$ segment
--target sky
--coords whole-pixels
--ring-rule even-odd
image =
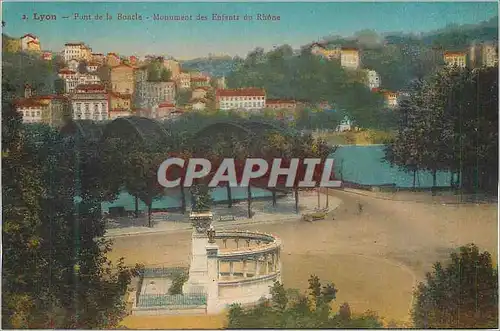
[[[474,24],[498,15],[498,2],[371,2],[317,3],[251,2],[240,3],[204,2],[93,2],[4,2],[2,6],[3,21],[7,24],[2,31],[12,37],[21,37],[28,32],[37,35],[44,50],[60,51],[66,42],[84,41],[97,53],[117,52],[121,55],[170,55],[181,60],[206,56],[210,53],[219,55],[244,56],[258,46],[267,50],[286,43],[296,48],[329,35],[349,36],[358,30],[371,29],[379,33],[400,31],[407,33],[426,32],[442,28],[449,24]],[[153,14],[168,15],[192,15],[193,21],[153,21]],[[81,15],[111,14],[113,20],[73,20],[74,13]],[[142,16],[143,21],[117,21],[117,13],[129,15],[137,13]],[[214,14],[239,15],[239,21],[211,21]],[[279,16],[280,21],[257,21],[258,13]],[[34,19],[34,15],[56,15],[56,21],[40,21]],[[208,21],[195,21],[198,14],[208,16]],[[252,15],[253,21],[244,21],[244,15]],[[65,15],[72,17],[64,20]]]

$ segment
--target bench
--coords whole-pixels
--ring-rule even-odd
[[[235,221],[235,217],[232,215],[228,215],[222,216],[223,215],[219,216],[219,220],[220,222],[231,221]]]
[[[302,216],[302,220],[305,221],[314,222],[312,221],[322,220],[326,218],[327,214],[325,213],[320,212],[316,212],[311,214],[306,214]]]

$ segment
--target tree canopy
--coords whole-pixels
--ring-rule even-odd
[[[476,245],[471,244],[461,248],[450,255],[450,261],[444,265],[438,262],[434,266],[433,272],[426,275],[426,280],[420,283],[414,294],[415,298],[412,314],[414,322],[416,328],[436,328],[440,329],[451,328],[455,329],[464,328],[485,328],[498,329],[498,269],[493,267],[491,255],[487,252],[480,252]]]
[[[455,68],[445,68],[415,84],[409,98],[401,103],[399,108],[400,126],[394,142],[387,147],[386,157],[390,162],[408,171],[429,170],[435,174],[438,170],[446,170],[459,175],[460,187],[469,192],[485,191],[493,193],[497,192],[498,166],[498,67],[472,70]]]
[[[286,289],[277,281],[271,289],[271,299],[263,299],[256,307],[245,309],[237,304],[231,305],[228,315],[228,328],[256,329],[263,328],[282,329],[280,328],[295,329],[338,328],[381,328],[382,324],[376,314],[370,311],[358,316],[352,315],[348,304],[344,303],[337,313],[332,313],[331,302],[336,299],[337,289],[333,283],[322,284],[317,276],[312,275],[309,279],[309,291],[307,295],[292,289]]]

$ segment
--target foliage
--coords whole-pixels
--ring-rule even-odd
[[[162,60],[154,60],[147,64],[147,76],[148,81],[153,82],[165,82],[170,81],[172,74],[169,70],[164,67],[163,62]]]
[[[237,57],[209,57],[207,58],[200,58],[181,62],[182,68],[191,71],[206,72],[212,76],[219,77],[226,76],[237,67],[237,66],[242,60]]]
[[[104,226],[100,213],[101,187],[94,184],[100,179],[91,164],[98,161],[91,149],[80,145],[73,139],[64,138],[50,127],[44,125],[22,126],[19,117],[15,116],[9,103],[2,104],[2,124],[9,128],[2,135],[4,155],[2,159],[3,247],[2,292],[3,328],[110,328],[118,324],[125,311],[124,297],[129,281],[137,270],[125,268],[123,261],[113,266],[106,256],[111,248],[111,243],[103,238]],[[84,158],[89,162],[79,162]]]
[[[191,98],[191,91],[189,90],[178,90],[176,94],[176,105],[180,106],[184,106],[188,104]]]
[[[55,93],[54,82],[57,78],[57,69],[55,60],[49,61],[42,60],[39,54],[21,52],[15,53],[6,52],[2,54],[2,84],[8,84],[9,88],[8,93],[1,96],[8,100],[12,100],[24,97],[25,84],[29,84],[38,95],[51,94]]]
[[[331,302],[336,299],[337,290],[333,283],[322,285],[317,276],[310,276],[309,281],[309,295],[304,295],[295,291],[287,290],[277,281],[271,289],[271,299],[262,299],[258,305],[252,308],[245,309],[236,304],[231,306],[228,315],[228,328],[271,328],[275,329],[283,328],[377,328],[383,327],[375,313],[368,312],[360,316],[352,316],[348,304],[344,303],[338,313],[331,313]]]
[[[21,50],[21,40],[16,38],[13,38],[3,33],[2,34],[2,52],[3,54],[8,53],[13,53],[20,52]]]
[[[227,77],[228,86],[233,88],[244,87],[254,87],[265,88],[268,98],[304,100],[312,104],[327,101],[340,111],[345,111],[361,125],[369,127],[375,125],[378,113],[383,107],[383,98],[378,94],[370,92],[364,83],[364,77],[361,73],[353,74],[343,69],[337,61],[325,61],[311,54],[309,50],[305,49],[298,55],[294,53],[290,46],[284,45],[266,53],[262,49],[258,48],[249,54],[242,65]]]
[[[425,282],[420,283],[415,292],[415,299],[412,314],[415,327],[420,328],[485,328],[498,329],[498,270],[493,267],[491,257],[488,252],[480,252],[475,245],[471,244],[460,248],[459,252],[452,253],[448,264],[444,266],[438,261],[434,266],[433,273],[427,273]]]
[[[172,283],[168,291],[170,295],[182,294],[182,288],[184,284],[188,279],[188,274],[184,272],[177,273],[179,274],[174,275]]]
[[[462,70],[455,68],[445,68],[415,85],[409,98],[401,103],[399,110],[400,116],[400,127],[392,144],[387,147],[386,160],[408,171],[429,170],[435,174],[439,170],[446,170],[457,173],[461,179],[461,187],[467,191],[480,191],[497,192],[498,161],[498,68],[491,68],[472,70]]]

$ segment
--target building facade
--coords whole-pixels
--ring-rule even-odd
[[[127,64],[121,64],[111,68],[110,73],[110,82],[112,91],[123,94],[132,94],[134,91],[135,80],[134,71],[134,67]]]
[[[181,72],[177,80],[179,89],[185,89],[183,90],[190,89],[191,87],[191,76],[189,73],[185,72]]]
[[[360,57],[359,50],[355,48],[342,48],[340,52],[340,54],[341,66],[347,69],[358,69],[360,66]]]
[[[113,92],[109,92],[108,90],[109,98],[109,110],[111,114],[111,111],[125,111],[129,113],[129,116],[132,111],[132,95],[128,94],[124,94]]]
[[[174,82],[155,82],[143,81],[138,84],[135,94],[135,103],[136,107],[150,109],[162,103],[169,103],[174,104],[175,102],[176,91]]]
[[[380,88],[381,83],[381,79],[379,74],[374,70],[367,70],[365,71],[366,75],[366,84],[370,90]]]
[[[280,109],[295,110],[297,106],[297,104],[295,100],[291,100],[273,99],[270,99],[266,100],[266,108],[271,109],[278,110]]]
[[[482,44],[475,44],[470,47],[469,58],[469,63],[472,68],[485,67],[493,67],[498,65],[498,45],[495,43],[484,43]]]
[[[467,64],[467,56],[465,52],[445,52],[444,55],[444,61],[447,66],[453,66],[461,68],[465,68]]]
[[[177,79],[175,78],[179,77],[181,70],[180,63],[174,60],[168,59],[167,59],[163,61],[163,63],[164,67],[171,72],[171,78],[173,79]]]
[[[103,65],[105,63],[106,57],[101,53],[92,53],[91,56],[91,62],[94,62],[100,64],[98,65]]]
[[[41,123],[56,127],[62,126],[70,117],[69,103],[66,97],[59,95],[48,95],[40,96],[32,94],[32,90],[30,86],[25,86],[25,98],[16,101],[15,104],[16,110],[21,113],[24,123]]]
[[[250,110],[257,110],[264,109],[266,105],[266,93],[264,89],[254,88],[248,88],[244,89],[218,89],[216,92],[216,104],[218,109],[225,110],[235,109]]]
[[[77,42],[79,43],[66,43],[63,50],[62,55],[65,61],[65,62],[69,62],[71,59],[75,59],[79,61],[85,60],[86,61],[90,61],[92,57],[92,53],[90,47],[89,47],[82,42]]]
[[[72,118],[76,120],[79,119],[87,119],[95,121],[103,121],[109,119],[109,104],[108,95],[104,86],[99,84],[87,84],[83,85],[78,85],[71,97]]]
[[[35,51],[40,52],[41,50],[40,42],[38,37],[32,34],[26,34],[20,38],[21,42],[21,50],[24,51]]]
[[[207,97],[208,89],[210,88],[206,87],[197,87],[199,88],[194,88],[192,91],[192,99],[202,99]]]
[[[118,66],[121,64],[121,60],[119,56],[115,53],[108,53],[106,57],[106,61],[105,62],[107,66],[113,67]]]
[[[199,87],[209,87],[210,85],[210,78],[205,76],[200,76],[202,77],[191,77],[191,82],[190,84],[192,89]]]

